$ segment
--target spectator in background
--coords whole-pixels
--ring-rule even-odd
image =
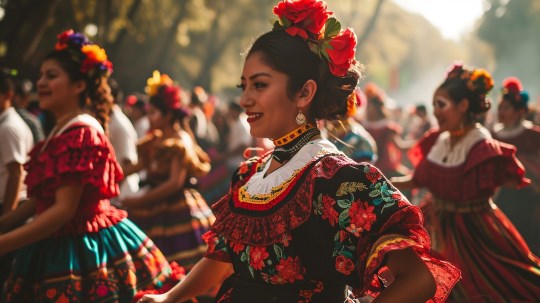
[[[365,87],[364,91],[367,97],[366,118],[362,123],[365,128],[371,135],[374,139],[377,145],[378,155],[375,165],[378,168],[388,177],[401,176],[405,175],[409,173],[409,169],[402,164],[402,149],[406,149],[413,145],[401,139],[402,128],[395,122],[389,118],[388,109],[386,105],[387,98],[383,91],[378,86],[373,83],[368,83]]]
[[[514,77],[503,80],[503,87],[497,112],[499,123],[493,128],[493,137],[499,141],[514,145],[517,149],[516,156],[523,164],[526,169],[526,175],[531,181],[531,185],[521,189],[501,188],[494,197],[495,202],[514,224],[534,253],[540,255],[540,203],[540,127],[526,120],[528,110],[529,94],[524,90],[520,80]]]
[[[210,117],[205,113],[205,105],[208,100],[208,96],[205,90],[199,86],[195,86],[191,92],[191,97],[189,106],[191,111],[191,115],[189,123],[195,137],[198,143],[204,151],[211,147],[216,146],[219,142],[219,134]],[[207,106],[206,110],[208,110]]]
[[[208,156],[195,141],[188,124],[189,110],[181,98],[188,95],[182,93],[180,88],[166,75],[161,75],[157,72],[148,80],[146,90],[149,96],[148,116],[150,120],[152,131],[139,141],[138,148],[139,163],[126,169],[126,174],[144,169],[146,176],[139,194],[122,200],[122,205],[127,208],[131,219],[146,232],[170,261],[176,261],[188,270],[203,256],[206,246],[201,236],[207,231],[214,220],[213,214],[196,188],[198,178],[207,174],[211,168]]]
[[[234,99],[229,103],[227,115],[227,119],[229,127],[229,134],[227,140],[227,149],[223,156],[226,159],[229,175],[235,170],[242,161],[245,161],[244,152],[247,148],[255,145],[252,137],[250,134],[249,123],[248,125],[244,111],[239,102],[239,99]]]
[[[137,164],[137,158],[138,160],[136,146],[137,142],[137,134],[131,122],[123,112],[118,104],[118,100],[123,100],[123,95],[118,83],[114,78],[108,78],[108,84],[110,88],[110,94],[113,98],[113,103],[109,120],[109,129],[108,136],[115,152],[116,159],[123,170],[128,166]],[[137,173],[134,173],[130,175],[125,175],[125,179],[120,183],[120,194],[118,198],[135,194],[139,188],[139,177]]]
[[[30,102],[30,97],[33,87],[32,82],[26,79],[15,82],[17,83],[15,85],[14,95],[12,100],[13,106],[17,112],[28,126],[32,133],[33,141],[34,145],[44,139],[44,133],[42,125],[38,118],[28,110]]]
[[[12,105],[12,99],[14,95],[14,87],[9,70],[1,70],[0,75],[0,177],[0,215],[3,215],[17,208],[19,201],[26,198],[26,191],[23,182],[25,173],[22,165],[27,162],[27,155],[33,145],[32,134],[30,130],[22,119],[17,113]],[[12,260],[12,254],[0,256],[0,284],[2,286],[9,273],[9,267]],[[0,228],[0,233],[6,232]]]
[[[364,127],[353,118],[356,112],[356,108],[366,104],[366,100],[365,95],[357,88],[354,95],[352,95],[348,101],[349,105],[348,110],[346,114],[347,118],[343,120],[337,120],[325,121],[325,132],[323,137],[327,137],[339,150],[343,152],[349,157],[357,162],[374,162],[377,157],[377,147],[373,138],[364,128]],[[355,102],[357,106],[353,106]]]
[[[427,113],[426,106],[423,104],[417,104],[414,109],[413,113],[412,121],[410,121],[409,131],[406,137],[407,140],[417,140],[421,138],[427,131],[431,129],[432,126]]]
[[[150,128],[150,123],[147,114],[148,99],[146,95],[137,93],[135,94],[129,95],[126,99],[124,110],[131,121],[134,128],[139,139],[145,136],[148,132]]]

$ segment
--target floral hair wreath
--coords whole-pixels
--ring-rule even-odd
[[[344,30],[341,29],[341,25],[337,19],[331,16],[333,12],[328,11],[325,2],[318,0],[284,0],[273,8],[273,13],[280,19],[273,22],[273,30],[285,30],[290,36],[298,36],[304,39],[308,44],[311,50],[322,59],[328,62],[330,72],[337,77],[342,77],[346,76],[350,68],[356,64],[355,55],[355,48],[357,43],[356,36],[352,29],[348,28]]]
[[[161,94],[165,103],[170,110],[180,110],[185,112],[185,115],[188,115],[188,111],[183,107],[181,100],[181,88],[174,84],[173,80],[166,74],[161,74],[159,71],[155,70],[150,78],[147,79],[147,85],[145,89],[146,94],[150,97],[152,97],[158,94]]]
[[[84,34],[74,31],[71,29],[63,32],[57,35],[57,42],[54,49],[57,51],[67,50],[71,52],[74,60],[80,62],[81,66],[80,71],[84,74],[91,78],[98,76],[109,76],[113,70],[113,65],[108,59],[105,50],[97,45],[92,43]]]

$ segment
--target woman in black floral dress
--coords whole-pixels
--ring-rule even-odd
[[[180,302],[225,279],[217,296],[217,302],[339,302],[368,295],[375,298],[373,302],[442,302],[459,277],[459,271],[451,265],[429,255],[430,238],[422,227],[422,219],[419,209],[411,204],[375,167],[365,163],[359,164],[344,155],[330,142],[321,138],[315,124],[316,119],[334,120],[343,118],[355,104],[354,90],[360,77],[354,57],[356,38],[350,28],[341,32],[339,23],[327,10],[324,2],[314,0],[282,1],[273,10],[278,17],[273,30],[259,37],[248,52],[241,78],[241,104],[246,110],[252,136],[273,139],[276,148],[268,154],[253,158],[241,164],[233,177],[230,192],[212,207],[217,220],[205,237],[209,247],[206,255],[178,285],[166,294],[145,296],[140,302]]]

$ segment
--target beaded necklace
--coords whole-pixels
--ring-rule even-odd
[[[314,126],[310,124],[304,124],[296,129],[281,137],[272,141],[276,147],[272,153],[272,158],[278,162],[282,164],[291,159],[302,147],[316,136],[320,135],[320,131]]]

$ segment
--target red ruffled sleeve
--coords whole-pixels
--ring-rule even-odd
[[[60,186],[68,184],[83,184],[83,191],[75,215],[55,234],[77,234],[87,232],[95,232],[113,225],[127,217],[127,213],[111,206],[108,199],[117,196],[119,192],[118,182],[124,177],[119,165],[116,160],[113,149],[107,137],[96,129],[87,125],[80,123],[72,126],[63,133],[52,139],[45,145],[42,141],[31,151],[29,162],[25,164],[25,168],[28,172],[25,181],[28,187],[29,196],[36,200],[36,214],[42,213],[54,204],[56,191]]]
[[[386,286],[388,286],[393,280],[391,273],[384,265],[386,256],[388,252],[408,248],[414,249],[424,262],[435,279],[436,283],[436,292],[433,298],[426,302],[444,302],[452,289],[461,276],[460,271],[450,263],[442,260],[431,251],[429,237],[426,231],[421,227],[423,220],[419,209],[416,207],[409,206],[394,213],[378,232],[381,236],[373,243],[365,239],[358,244],[358,251],[365,252],[360,256],[359,261],[365,269],[363,273],[364,277],[364,286],[367,290],[367,294],[375,296]]]
[[[472,148],[465,164],[465,173],[477,169],[479,176],[477,186],[479,190],[496,188],[510,181],[515,182],[518,187],[523,187],[530,184],[530,180],[525,177],[525,169],[516,156],[516,148],[512,145],[506,144],[499,141],[490,139],[481,141]]]
[[[90,126],[80,125],[75,125],[62,134],[50,140],[42,152],[44,141],[37,145],[30,153],[31,160],[25,165],[25,169],[29,172],[25,181],[28,187],[29,195],[47,198],[54,197],[55,191],[60,185],[74,182],[92,186],[96,192],[96,198],[107,199],[118,195],[119,191],[118,183],[124,177],[121,169],[115,158],[114,152],[106,136]]]

